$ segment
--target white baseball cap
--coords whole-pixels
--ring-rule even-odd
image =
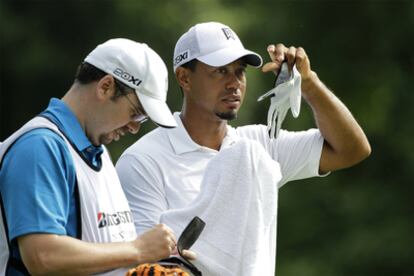
[[[199,23],[192,27],[180,37],[176,44],[174,52],[173,67],[175,72],[178,67],[194,59],[197,59],[206,64],[214,67],[223,66],[243,57],[248,64],[259,68],[262,64],[262,59],[260,55],[254,52],[245,49],[237,35],[231,28],[223,24],[216,22]]]
[[[129,87],[134,89],[145,111],[153,122],[163,127],[173,127],[177,126],[173,116],[166,102],[168,87],[168,72],[165,64],[158,54],[145,44],[136,42],[125,38],[111,39],[99,45],[86,57],[84,61],[111,75]]]

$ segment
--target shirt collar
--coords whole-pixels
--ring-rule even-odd
[[[177,124],[177,127],[167,130],[167,134],[170,140],[172,146],[176,154],[180,155],[184,153],[196,151],[203,151],[218,152],[214,150],[200,145],[194,142],[186,130],[181,120],[180,116],[180,112],[174,112],[174,118]],[[222,144],[222,148],[229,146],[234,143],[237,139],[236,130],[227,124],[227,132]]]
[[[97,147],[93,146],[92,144],[86,135],[74,113],[70,109],[64,102],[56,98],[52,98],[49,103],[47,109],[40,114],[46,117],[58,126],[58,127],[72,144],[76,147],[78,151],[82,151],[86,149],[92,147],[97,149],[95,150],[102,151],[101,146]]]

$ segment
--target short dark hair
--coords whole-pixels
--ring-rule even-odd
[[[193,72],[197,69],[196,68],[198,61],[197,59],[193,59],[189,61],[181,65],[181,66],[190,70]]]
[[[81,84],[88,84],[93,82],[98,81],[108,74],[96,67],[86,62],[82,62],[78,67],[75,76],[75,80]],[[121,96],[124,96],[128,94],[134,93],[135,91],[134,89],[124,84],[115,78],[114,77],[115,83],[115,93],[112,99],[114,100]]]
[[[87,62],[82,62],[78,67],[75,74],[75,81],[77,81],[81,84],[88,84],[99,80],[108,74]]]

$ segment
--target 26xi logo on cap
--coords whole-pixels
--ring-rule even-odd
[[[143,81],[137,78],[136,78],[127,72],[123,70],[120,68],[116,68],[113,73],[118,76],[127,81],[130,82],[136,86],[139,86],[142,82]]]
[[[189,56],[189,50],[186,50],[186,51],[179,54],[174,58],[174,66],[178,64],[182,61],[187,59]]]

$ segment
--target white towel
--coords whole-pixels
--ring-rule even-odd
[[[196,252],[198,257],[194,264],[203,272],[203,276],[232,275],[245,276],[274,275],[275,264],[277,204],[278,194],[277,183],[280,179],[279,166],[257,142],[241,139],[237,143],[226,149],[221,150],[210,162],[206,169],[200,192],[196,199],[183,209],[170,210],[161,215],[160,221],[170,226],[175,232],[178,237],[191,219],[195,216],[199,216],[206,224],[204,230],[191,249]]]
[[[277,138],[283,121],[284,120],[288,110],[290,109],[294,118],[298,117],[300,112],[301,96],[301,76],[294,65],[292,72],[288,73],[287,63],[283,63],[280,74],[278,75],[287,74],[286,79],[283,79],[279,84],[279,79],[278,79],[275,87],[258,98],[258,102],[268,97],[271,97],[271,103],[268,111],[267,126],[270,138]]]

